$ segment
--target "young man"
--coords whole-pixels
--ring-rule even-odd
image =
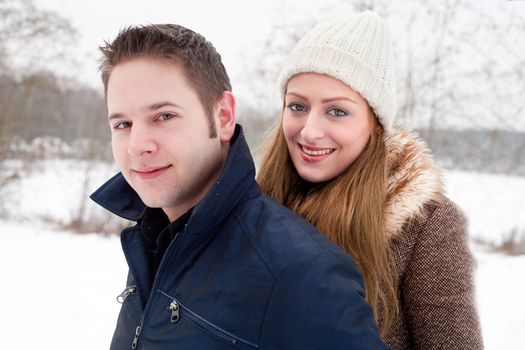
[[[103,55],[101,70],[105,90],[114,157],[121,171],[91,196],[95,201],[117,215],[137,222],[136,226],[123,230],[121,237],[124,252],[130,269],[126,288],[119,297],[122,307],[110,349],[343,349],[386,349],[378,335],[371,309],[363,298],[362,281],[353,262],[307,223],[260,193],[254,178],[254,166],[240,126],[235,124],[235,102],[228,77],[218,54],[210,43],[197,33],[176,24],[126,28],[113,42],[101,48]]]

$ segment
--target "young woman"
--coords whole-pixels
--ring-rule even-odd
[[[483,349],[474,296],[473,273],[474,261],[468,247],[465,217],[460,210],[444,195],[442,175],[425,146],[412,132],[393,125],[396,107],[391,41],[383,21],[374,13],[368,11],[342,19],[321,23],[304,36],[290,54],[279,78],[284,104],[281,120],[266,148],[258,178],[262,190],[309,221],[355,259],[365,280],[367,299],[373,307],[383,338],[392,349]]]

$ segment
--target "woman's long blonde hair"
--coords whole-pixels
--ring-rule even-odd
[[[397,291],[391,251],[385,232],[384,212],[387,190],[387,160],[382,128],[378,127],[377,131],[373,132],[367,145],[361,154],[348,169],[337,177],[324,183],[310,184],[301,179],[290,158],[283,132],[281,119],[280,124],[276,126],[269,141],[263,149],[262,163],[257,178],[262,191],[307,220],[314,225],[331,240],[351,256],[357,264],[364,279],[366,299],[372,307],[383,338],[389,329],[398,310]]]

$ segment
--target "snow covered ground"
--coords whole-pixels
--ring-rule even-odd
[[[115,297],[120,293],[125,281],[126,265],[120,247],[120,243],[117,236],[108,238],[93,234],[89,235],[76,235],[66,232],[58,232],[44,228],[40,225],[31,226],[27,223],[0,222],[0,279],[2,283],[0,297],[2,349],[11,350],[32,350],[36,349],[55,350],[108,349],[120,305],[116,301]]]
[[[511,176],[454,171],[446,173],[445,179],[449,197],[461,206],[469,218],[471,236],[494,242],[500,242],[502,238],[508,235],[511,230],[516,229],[525,235],[525,177]]]
[[[0,222],[0,278],[2,285],[0,292],[0,331],[3,350],[50,349],[108,349],[120,306],[115,298],[123,289],[127,269],[117,236],[107,237],[95,234],[80,235],[54,229],[47,222],[54,220],[68,222],[82,206],[79,197],[95,188],[115,171],[111,166],[103,165],[92,166],[82,163],[63,161],[52,161],[35,168],[32,174],[15,187],[9,188],[12,200],[7,203],[12,219]],[[525,300],[522,296],[525,289],[525,256],[511,257],[484,251],[480,246],[472,245],[479,265],[476,276],[478,302],[486,349],[525,350]],[[450,171],[447,175],[449,194],[465,211],[470,221],[472,235],[496,242],[512,228],[525,229],[525,178]],[[97,213],[94,206],[89,205],[87,211]],[[86,178],[86,168],[90,176]]]

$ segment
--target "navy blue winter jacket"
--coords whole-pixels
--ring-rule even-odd
[[[185,227],[171,242],[154,277],[148,267],[148,252],[139,225],[126,229],[121,234],[122,245],[129,267],[129,274],[125,291],[121,296],[123,303],[111,346],[113,350],[130,349],[155,350],[172,349],[386,349],[379,336],[370,306],[366,303],[363,293],[363,282],[352,260],[305,221],[260,192],[254,178],[254,165],[240,126],[237,126],[229,156],[219,179],[193,211]],[[136,221],[146,206],[119,173],[91,195],[92,199],[115,214]]]

